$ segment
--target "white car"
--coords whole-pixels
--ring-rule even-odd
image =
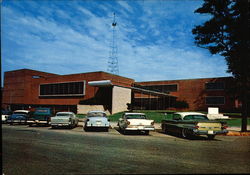
[[[2,110],[2,114],[1,115],[2,119],[2,123],[6,123],[8,118],[11,114],[11,112],[10,111]]]
[[[77,126],[78,124],[78,119],[74,113],[72,112],[57,112],[56,115],[57,116],[51,117],[51,127],[53,128],[57,127],[66,126],[72,128]]]
[[[109,126],[110,128],[110,123],[108,118],[107,117],[106,113],[103,111],[89,111],[87,114],[85,122],[83,126],[85,131],[87,131],[92,128],[99,129],[103,129],[108,132]]]
[[[151,120],[147,119],[145,114],[143,113],[124,113],[122,117],[122,118],[119,119],[118,124],[120,131],[124,133],[124,134],[128,131],[141,131],[145,132],[145,134],[149,135],[149,131],[153,131],[155,130],[154,125],[154,120]]]

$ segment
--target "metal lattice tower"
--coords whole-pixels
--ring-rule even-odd
[[[115,18],[115,13],[112,15],[114,15],[113,19],[112,28],[112,41],[110,46],[110,50],[108,62],[108,72],[110,72],[110,73],[118,75],[119,73],[118,61],[117,54],[117,50],[116,33],[116,26],[117,24]]]

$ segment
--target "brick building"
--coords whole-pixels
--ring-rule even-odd
[[[94,72],[65,75],[61,75],[26,69],[22,69],[6,72],[5,71],[4,78],[3,96],[2,103],[2,108],[6,109],[8,108],[12,110],[19,109],[27,109],[35,107],[52,107],[55,111],[71,111],[79,113],[84,113],[89,110],[96,109],[105,110],[110,113],[114,113],[127,110],[129,104],[132,109],[160,110],[161,109],[174,109],[179,108],[182,110],[200,110],[207,111],[207,107],[215,106],[220,108],[220,111],[229,111],[236,108],[234,96],[228,95],[227,90],[230,89],[231,77],[196,79],[183,80],[161,81],[136,82],[132,79],[103,72]]]
[[[203,111],[207,111],[208,107],[219,107],[220,111],[233,111],[237,110],[240,106],[234,95],[230,90],[232,86],[232,77],[219,77],[215,78],[211,78],[191,79],[177,80],[163,81],[135,82],[135,86],[146,89],[153,90],[161,92],[169,92],[169,94],[177,97],[176,102],[173,103],[174,109],[179,108],[183,110]],[[141,98],[139,93],[136,98]]]

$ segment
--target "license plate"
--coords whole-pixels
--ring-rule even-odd
[[[138,129],[144,129],[144,127],[143,126],[139,126]]]
[[[208,134],[214,134],[214,133],[211,129],[210,131],[209,129]]]
[[[96,122],[97,125],[101,125],[101,122]]]

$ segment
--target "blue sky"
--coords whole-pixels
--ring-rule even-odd
[[[13,70],[26,68],[64,75],[69,74],[99,71],[107,71],[110,48],[110,44],[112,40],[112,29],[113,13],[116,13],[116,40],[118,48],[117,56],[119,61],[119,75],[134,79],[138,81],[172,80],[177,79],[202,78],[228,76],[232,75],[227,73],[226,74],[227,66],[224,58],[218,55],[211,55],[206,49],[198,48],[194,43],[194,37],[191,32],[193,27],[206,21],[210,17],[194,13],[194,10],[201,6],[204,1],[198,0],[3,0],[2,5],[2,72]]]

